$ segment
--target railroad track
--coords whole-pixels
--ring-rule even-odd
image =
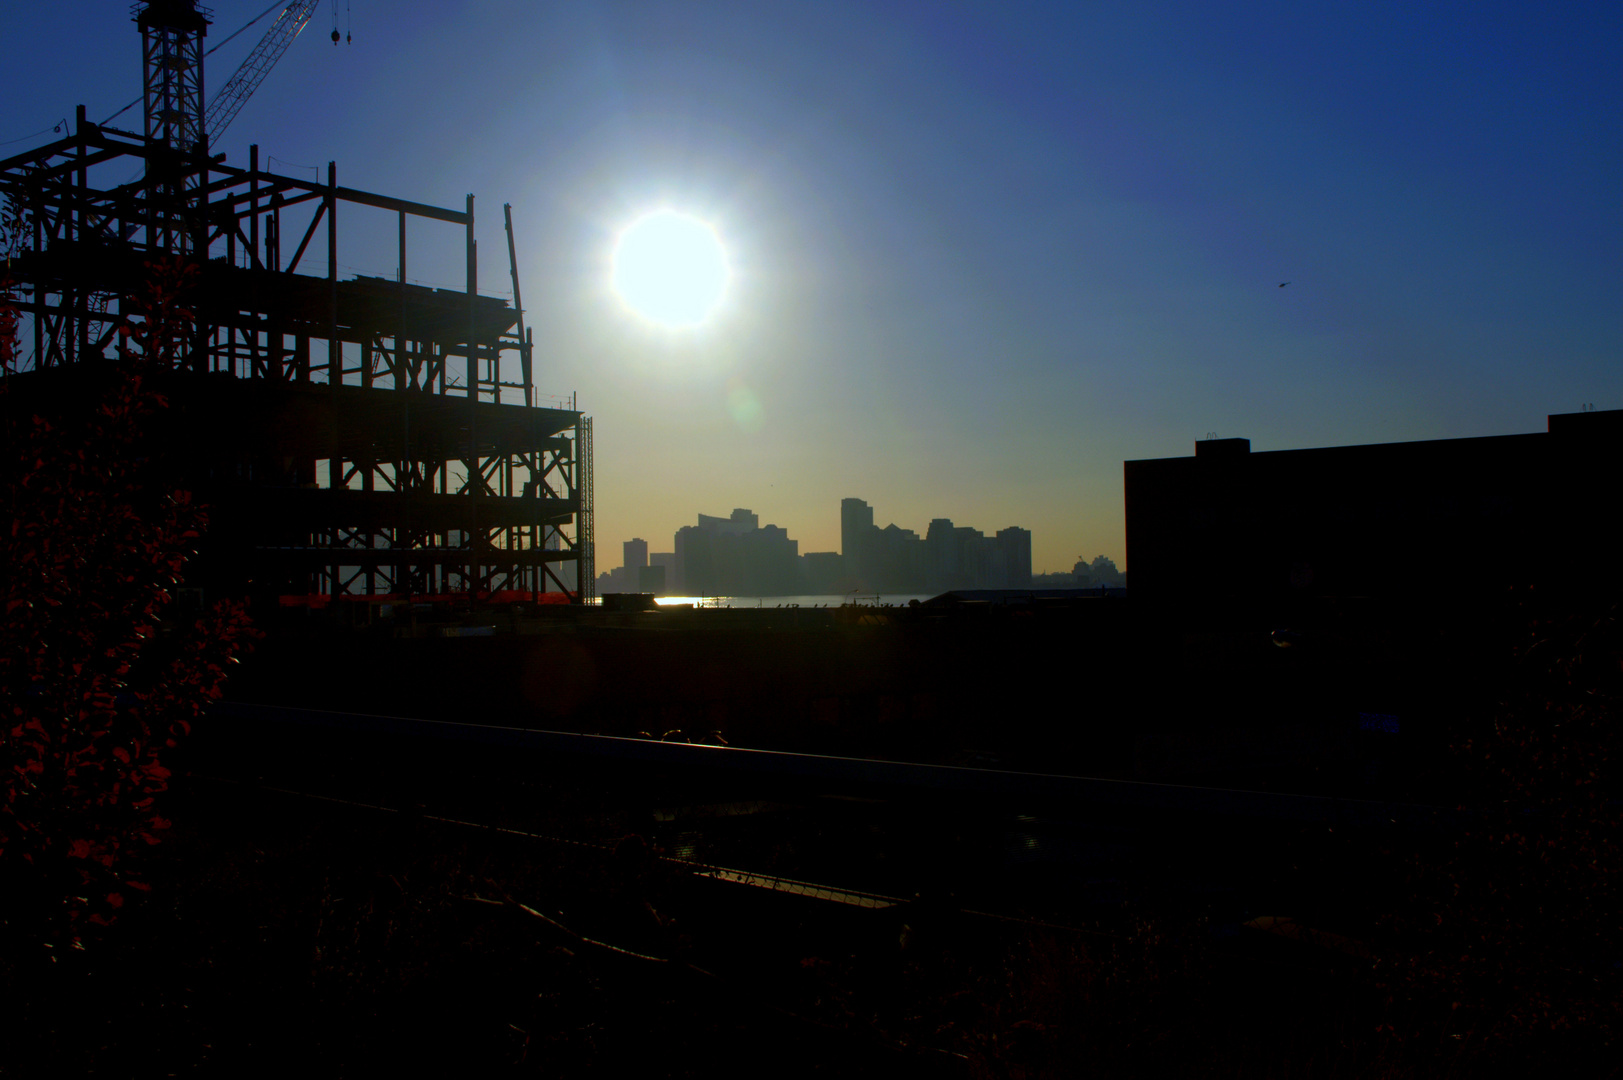
[[[1232,934],[1246,925],[1286,933],[1307,897],[1337,896],[1348,911],[1358,905],[1358,870],[1335,851],[1367,850],[1445,834],[1460,823],[1454,812],[1425,806],[845,758],[259,706],[230,704],[216,709],[213,730],[200,729],[204,761],[221,776],[285,795],[379,813],[416,816],[440,825],[610,853],[626,835],[643,835],[662,861],[699,883],[767,897],[905,915],[924,908],[966,918],[1110,937],[1125,934],[1122,911],[1175,897],[1208,905],[1213,926]]]

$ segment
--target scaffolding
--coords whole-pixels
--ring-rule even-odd
[[[166,108],[174,126],[141,135],[87,122],[82,106],[71,134],[0,162],[0,190],[14,234],[8,274],[22,319],[20,360],[9,380],[79,385],[62,373],[117,358],[156,257],[179,258],[198,268],[186,306],[196,320],[170,374],[171,433],[213,509],[209,549],[215,580],[287,596],[491,596],[559,592],[580,603],[590,593],[590,421],[576,408],[541,407],[533,387],[533,333],[523,327],[510,206],[505,215],[514,300],[479,294],[473,195],[461,209],[442,208],[338,186],[336,164],[328,163],[325,181],[280,175],[260,165],[257,145],[241,169],[208,154],[206,135],[186,147],[201,90]],[[363,213],[395,216],[397,275],[339,278],[339,222]],[[408,235],[425,228],[460,230],[466,265],[463,289],[430,288],[408,281]],[[155,51],[177,72],[196,47],[171,41]],[[324,249],[326,266],[311,275],[306,264]],[[175,95],[154,85],[149,55],[148,95]]]

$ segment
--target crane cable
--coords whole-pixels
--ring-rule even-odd
[[[210,48],[204,53],[205,57],[211,55],[219,49],[260,21],[274,10],[288,6],[288,0],[277,0],[267,8],[237,30]],[[101,122],[101,127],[106,125],[144,100],[144,96],[137,98]]]

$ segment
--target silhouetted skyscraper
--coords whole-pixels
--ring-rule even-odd
[[[930,589],[947,589],[961,583],[960,569],[962,560],[953,522],[945,517],[931,520],[925,539]]]
[[[798,542],[789,538],[785,530],[775,525],[760,526],[758,515],[747,509],[735,509],[729,518],[698,514],[698,525],[680,528],[675,537],[675,560],[679,590],[692,595],[788,595],[797,592],[801,585]]]
[[[623,543],[623,565],[632,569],[639,569],[648,565],[648,545],[646,541],[640,538],[634,538]]]
[[[841,503],[842,554],[847,575],[859,579],[872,570],[868,553],[869,535],[874,525],[874,511],[864,500],[856,498],[844,498]]]
[[[1003,579],[999,587],[1018,589],[1031,587],[1032,582],[1031,559],[1031,535],[1029,530],[1014,526],[996,532],[996,542],[1001,559]]]

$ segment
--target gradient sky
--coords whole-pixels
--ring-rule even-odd
[[[528,322],[536,328],[540,392],[579,399],[596,420],[599,567],[618,565],[620,540],[642,535],[659,551],[696,515],[749,507],[814,550],[837,550],[840,497],[867,498],[880,521],[923,531],[933,516],[991,531],[1016,523],[1032,530],[1035,570],[1068,569],[1077,556],[1123,558],[1122,460],[1187,454],[1205,433],[1249,437],[1255,450],[1542,431],[1546,413],[1623,407],[1623,8],[1616,4],[992,3],[582,3],[337,0],[355,43],[334,48],[330,0],[215,147],[244,165],[251,140],[285,172],[337,159],[340,183],[456,208],[477,194],[484,292],[507,289],[500,204],[513,202]],[[82,102],[99,121],[140,93],[139,37],[123,0],[0,5],[0,101],[0,155],[19,151]],[[660,333],[627,316],[607,289],[607,259],[617,228],[656,205],[686,209],[716,223],[736,265],[728,309],[700,332]],[[343,221],[342,271],[394,275],[393,216]],[[461,287],[457,229],[414,240],[413,279]],[[269,0],[215,0],[211,45],[260,12]],[[208,83],[218,88],[259,36],[258,26],[211,56]]]

